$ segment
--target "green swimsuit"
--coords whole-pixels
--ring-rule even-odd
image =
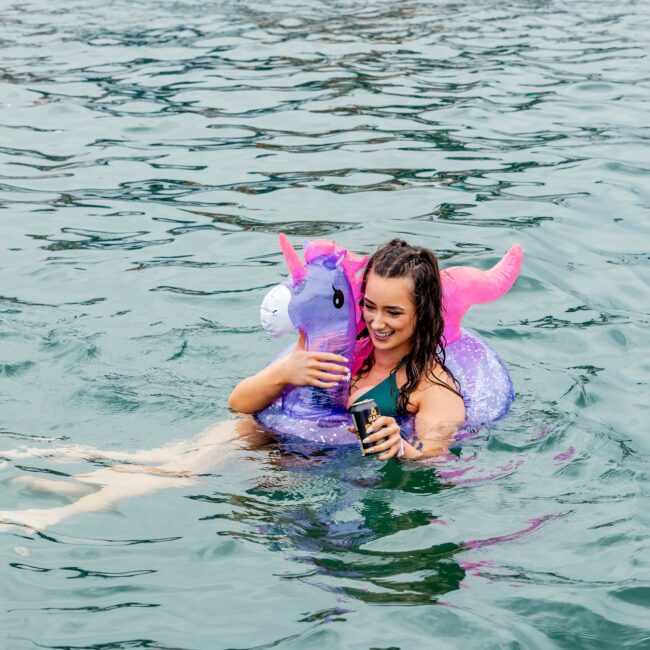
[[[397,402],[399,395],[399,391],[396,379],[397,369],[389,374],[386,378],[366,392],[361,395],[355,402],[362,401],[368,399],[374,399],[377,404],[379,412],[384,415],[396,418],[398,416],[397,407]]]

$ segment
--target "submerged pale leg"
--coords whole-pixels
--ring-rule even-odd
[[[163,489],[190,486],[198,480],[197,476],[215,469],[226,460],[236,455],[239,446],[235,442],[240,438],[251,440],[260,433],[251,420],[225,421],[208,429],[196,439],[167,447],[136,453],[141,463],[165,460],[158,468],[145,465],[119,465],[73,476],[76,484],[85,483],[98,488],[94,493],[84,495],[73,503],[62,507],[16,511],[0,511],[0,520],[6,524],[20,524],[39,531],[80,513],[108,510],[119,501],[129,498],[149,494]],[[56,492],[56,484],[61,482],[48,480]],[[42,489],[47,489],[47,485],[41,484]]]

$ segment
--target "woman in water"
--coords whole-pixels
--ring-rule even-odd
[[[395,239],[378,250],[369,260],[363,282],[363,315],[374,349],[351,383],[349,404],[370,397],[375,399],[383,416],[374,423],[370,440],[375,443],[370,451],[383,460],[398,456],[414,459],[446,453],[454,433],[464,420],[464,405],[453,376],[445,367],[442,339],[443,329],[441,280],[436,256],[429,250]],[[4,458],[14,460],[37,456],[43,456],[65,461],[79,459],[118,463],[84,474],[78,474],[64,481],[41,477],[25,476],[13,479],[34,489],[79,497],[76,501],[61,507],[0,512],[0,522],[24,525],[37,530],[54,525],[75,514],[105,509],[126,498],[148,494],[162,489],[193,485],[199,475],[210,471],[220,463],[241,453],[237,440],[258,447],[268,443],[269,439],[254,421],[250,418],[238,420],[234,428],[230,420],[210,428],[197,438],[156,449],[136,452],[101,452],[92,448],[79,446],[1,452]],[[307,385],[329,388],[346,378],[345,358],[330,353],[305,351],[304,337],[300,335],[295,350],[239,384],[228,398],[232,408],[243,413],[253,413],[269,405],[287,385]],[[395,417],[405,414],[415,414],[415,433],[405,441]]]
[[[370,259],[364,273],[362,307],[364,321],[373,345],[373,351],[352,380],[348,406],[372,396],[383,416],[373,423],[368,440],[376,444],[367,452],[377,454],[379,461],[401,456],[410,460],[446,453],[454,433],[465,420],[464,403],[451,372],[446,368],[442,337],[444,329],[441,279],[436,255],[427,248],[410,245],[397,238],[381,247]],[[268,406],[279,396],[287,385],[330,388],[346,378],[345,358],[331,353],[305,350],[304,336],[300,334],[297,345],[291,353],[238,384],[229,397],[229,406],[238,411],[252,414]],[[415,433],[404,440],[396,417],[408,414],[415,416]]]

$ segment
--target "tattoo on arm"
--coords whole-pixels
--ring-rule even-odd
[[[423,449],[424,445],[424,444],[417,435],[418,434],[413,433],[409,438],[408,441],[411,446],[419,452]]]

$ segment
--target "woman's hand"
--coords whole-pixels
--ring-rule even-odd
[[[331,388],[336,386],[342,381],[349,377],[348,367],[342,364],[348,362],[345,357],[327,352],[310,352],[305,349],[305,336],[301,333],[293,351],[284,357],[275,361],[254,375],[239,382],[230,395],[228,401],[231,408],[239,412],[253,414],[268,406],[283,392],[288,385],[299,386],[313,386],[321,388]]]
[[[305,349],[305,334],[300,331],[297,343],[293,351],[282,360],[282,379],[283,383],[295,386],[313,386],[321,388],[332,388],[336,386],[343,380],[349,378],[349,368],[344,364],[349,362],[345,357],[337,354],[321,351],[309,351]]]
[[[399,456],[403,453],[404,443],[400,433],[400,428],[395,418],[387,416],[382,416],[373,422],[370,428],[370,434],[363,439],[365,443],[372,442],[373,446],[365,450],[367,454],[380,454],[377,459],[384,461]]]

